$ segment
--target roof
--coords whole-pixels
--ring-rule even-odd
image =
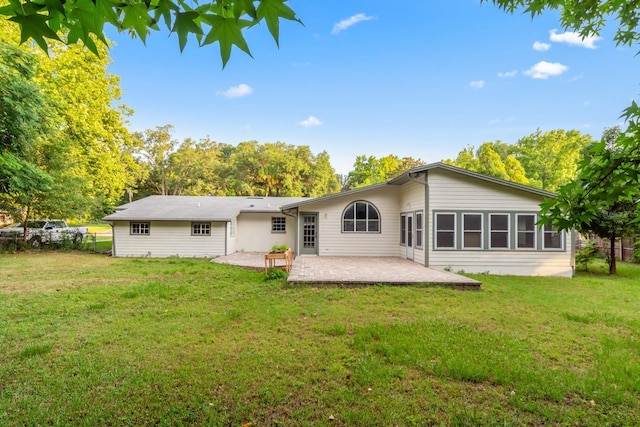
[[[303,200],[282,206],[283,210],[290,209],[307,204],[341,197],[354,194],[389,185],[401,185],[413,180],[412,175],[427,172],[434,169],[440,169],[456,173],[518,190],[530,193],[539,196],[555,198],[556,194],[551,192],[501,179],[438,162],[413,168],[392,179],[387,182],[359,188],[345,192],[338,193],[318,198]]]
[[[243,196],[239,197],[211,196],[166,196],[154,195],[117,207],[115,212],[102,219],[106,221],[124,220],[145,221],[155,220],[162,221],[230,221],[243,212],[280,213],[280,206],[304,201],[309,198],[301,197],[263,197]]]

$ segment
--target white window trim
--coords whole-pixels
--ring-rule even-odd
[[[488,223],[489,233],[488,246],[490,250],[511,250],[511,218],[511,214],[504,212],[505,213],[499,212],[489,213]],[[506,231],[507,235],[507,247],[493,247],[491,244],[491,237],[493,232],[498,232],[503,233]],[[491,221],[491,217],[495,215],[498,216],[498,215],[507,217],[507,230],[494,230],[491,227],[492,222]]]
[[[381,234],[382,230],[382,220],[380,211],[375,204],[366,200],[356,200],[349,203],[344,209],[341,216],[341,233],[369,234]],[[367,206],[366,211],[365,230],[357,230],[357,221],[364,221],[356,218],[357,214],[355,209],[356,203],[362,203]],[[354,206],[354,216],[353,220],[354,224],[354,230],[345,230],[345,214],[350,207]],[[369,222],[374,220],[369,220],[369,206],[373,207],[376,212],[378,216],[377,220],[378,226],[378,230],[374,231],[369,231]]]
[[[456,212],[435,212],[434,215],[434,248],[441,250],[456,250],[457,248],[457,216]],[[453,215],[454,219],[453,240],[453,247],[444,247],[438,246],[438,233],[440,230],[438,230],[438,219],[440,215]],[[450,232],[452,230],[441,230],[446,232]]]
[[[462,249],[471,250],[484,250],[484,216],[482,213],[474,212],[463,212],[462,215],[461,229],[462,236],[461,243]],[[472,215],[476,216],[480,216],[480,246],[473,246],[467,247],[464,242],[465,232],[469,232],[476,233],[479,231],[477,230],[466,230],[464,224],[464,220],[466,216],[472,216]]]
[[[191,225],[191,235],[194,236],[201,237],[203,236],[208,237],[206,236],[211,236],[212,233],[212,229],[211,222],[192,222]],[[196,225],[200,226],[201,231],[202,231],[202,227],[203,225],[208,226],[208,230],[207,228],[208,233],[195,233],[194,228]]]
[[[150,222],[140,221],[134,221],[130,222],[130,235],[139,236],[149,236],[150,234]],[[143,233],[137,232],[139,233],[134,233],[133,229],[134,224],[142,225],[146,225],[147,233]]]
[[[565,249],[565,241],[566,239],[563,231],[558,232],[552,229],[553,230],[547,231],[546,228],[546,224],[541,227],[542,231],[542,249],[546,251],[564,251]],[[561,243],[559,248],[553,247],[546,247],[545,242],[545,238],[547,233],[554,233],[552,232],[557,232],[560,236],[560,243]]]
[[[275,217],[271,217],[271,233],[276,234],[281,234],[286,233],[286,217],[279,217],[273,216]],[[280,225],[284,228],[281,230],[276,230],[275,227],[276,225],[280,226]],[[281,223],[276,220],[282,220],[282,222]]]
[[[529,213],[515,213],[515,222],[514,226],[515,236],[515,249],[519,251],[534,251],[538,250],[538,228],[539,228],[536,224],[538,219],[537,214]],[[518,242],[518,236],[520,232],[518,229],[518,218],[521,216],[534,216],[534,227],[533,231],[534,235],[534,240],[533,238],[534,245],[532,248],[526,247],[519,247]]]

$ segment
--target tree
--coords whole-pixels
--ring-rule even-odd
[[[501,141],[494,142],[485,142],[474,152],[474,146],[469,146],[459,152],[455,160],[448,159],[443,162],[448,164],[472,171],[522,184],[529,184],[525,170],[518,160],[510,152],[514,149]]]
[[[347,179],[347,189],[357,188],[379,183],[385,182],[402,173],[414,167],[424,164],[420,159],[414,159],[410,157],[401,158],[395,155],[391,154],[378,159],[374,156],[361,155],[356,157],[353,170],[349,172]]]
[[[626,112],[626,118],[630,121],[626,132],[620,133],[612,143],[610,130],[606,130],[601,141],[593,144],[585,150],[585,155],[579,165],[579,172],[577,178],[560,188],[557,198],[545,201],[541,206],[540,223],[550,221],[561,230],[575,229],[609,239],[611,244],[611,252],[608,258],[610,274],[616,274],[616,262],[614,248],[616,239],[634,234],[640,231],[640,146],[637,140],[640,130],[638,106],[634,103]]]
[[[520,138],[514,147],[513,152],[515,156],[523,166],[531,185],[553,193],[562,185],[568,182],[576,176],[578,162],[582,153],[586,146],[593,142],[591,135],[583,135],[577,130],[566,131],[558,129],[542,133],[538,128],[536,132],[526,137]]]
[[[0,15],[19,25],[22,43],[32,38],[45,52],[51,45],[51,41],[61,41],[69,46],[80,42],[97,55],[101,52],[95,40],[105,45],[109,44],[104,34],[106,24],[110,24],[120,31],[126,31],[144,41],[151,30],[158,30],[163,27],[177,34],[180,50],[184,49],[189,37],[193,35],[201,46],[218,42],[223,66],[228,62],[233,44],[251,56],[243,31],[264,21],[274,40],[279,44],[279,29],[281,20],[299,21],[293,10],[286,5],[287,0],[212,0],[200,4],[185,0],[137,1],[122,2],[113,0],[89,1],[31,0],[9,0],[0,9]]]

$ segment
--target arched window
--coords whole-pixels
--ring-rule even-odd
[[[376,207],[372,204],[366,201],[357,201],[348,205],[344,211],[342,217],[342,231],[345,232],[380,233],[380,214]]]

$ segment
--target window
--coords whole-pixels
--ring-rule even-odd
[[[380,232],[380,216],[376,207],[371,203],[364,201],[356,201],[347,206],[342,216],[342,232],[364,232],[375,233]]]
[[[415,246],[419,248],[422,247],[423,237],[423,213],[421,210],[420,212],[416,212],[416,219],[415,223],[416,233],[416,239]]]
[[[229,236],[231,237],[235,237],[236,231],[236,220],[234,219],[232,219],[229,224]]]
[[[509,232],[509,214],[489,214],[489,234],[490,232],[489,245],[490,249],[509,249],[510,245]]]
[[[441,249],[455,249],[456,245],[456,229],[455,225],[456,221],[456,213],[436,213],[435,218],[436,240],[436,248]]]
[[[536,214],[516,214],[517,230],[517,249],[536,249]]]
[[[401,233],[400,240],[401,245],[406,245],[406,216],[407,215],[403,214],[400,217],[401,224],[400,225],[400,229]]]
[[[133,235],[149,235],[150,233],[150,223],[144,222],[132,222],[131,225],[130,233]]]
[[[543,249],[563,249],[563,244],[562,234],[556,227],[552,225],[551,220],[544,225],[543,234]]]
[[[470,248],[475,249],[482,249],[483,245],[482,218],[482,214],[473,214],[463,213],[463,236],[462,247],[466,249]]]
[[[286,218],[284,217],[272,217],[271,220],[271,232],[274,233],[285,233],[286,231]]]
[[[208,223],[192,223],[192,235],[197,236],[210,236],[211,234],[211,224],[207,222]]]

